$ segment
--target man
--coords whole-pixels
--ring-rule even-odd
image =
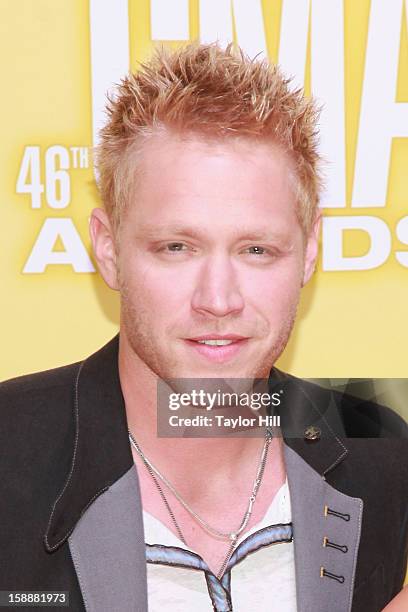
[[[402,588],[407,556],[407,458],[406,429],[401,419],[385,408],[337,396],[271,369],[287,343],[294,321],[301,288],[313,274],[318,248],[319,157],[316,148],[316,113],[314,104],[293,91],[276,68],[213,45],[190,45],[171,54],[161,51],[136,74],[124,79],[111,103],[97,158],[103,209],[93,210],[90,227],[94,251],[103,279],[121,295],[120,336],[81,363],[3,383],[1,397],[5,461],[1,588],[9,590],[68,591],[72,610],[108,611],[183,610],[375,611],[383,608]],[[263,436],[158,437],[157,392],[162,381],[185,379],[268,381],[268,389],[282,394],[282,437],[263,427]]]

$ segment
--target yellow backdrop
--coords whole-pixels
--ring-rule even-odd
[[[328,185],[323,204],[326,217],[322,239],[322,255],[314,279],[304,291],[296,330],[279,366],[304,377],[404,377],[408,374],[406,317],[408,297],[408,185],[405,179],[408,159],[408,63],[407,12],[404,0],[171,0],[12,0],[0,0],[0,50],[2,61],[1,131],[0,166],[2,312],[2,346],[0,379],[55,366],[83,358],[116,333],[118,326],[118,296],[107,289],[94,270],[87,229],[90,210],[99,204],[92,171],[90,149],[94,143],[94,135],[102,119],[103,92],[129,68],[136,69],[139,61],[147,57],[156,42],[177,45],[188,39],[236,41],[250,54],[267,54],[322,102],[322,147],[327,160],[326,172]]]

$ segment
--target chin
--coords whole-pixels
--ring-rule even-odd
[[[268,377],[270,368],[260,366],[262,365],[249,367],[246,365],[237,366],[226,364],[220,364],[216,366],[205,368],[198,368],[193,372],[190,368],[188,377],[216,378],[248,379]]]

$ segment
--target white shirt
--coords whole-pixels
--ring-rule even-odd
[[[287,479],[274,498],[263,519],[240,538],[222,579],[218,580],[200,556],[193,549],[188,547],[157,519],[144,510],[143,514],[146,546],[148,597],[148,612],[208,612],[212,610],[219,612],[246,612],[253,610],[260,612],[296,612],[296,593],[290,498]]]

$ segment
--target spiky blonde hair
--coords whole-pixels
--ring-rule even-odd
[[[284,78],[277,66],[271,64],[266,60],[251,59],[231,45],[224,50],[217,44],[191,43],[174,51],[159,47],[148,62],[143,64],[137,72],[124,78],[107,104],[108,121],[102,130],[100,143],[96,149],[96,164],[99,176],[98,182],[103,204],[115,230],[119,227],[123,210],[130,193],[129,162],[130,154],[141,150],[144,140],[162,129],[208,138],[224,138],[243,137],[280,144],[295,162],[296,190],[299,220],[305,232],[309,231],[316,214],[321,183],[319,171],[320,157],[317,151],[317,110],[313,101],[304,97],[301,90],[292,91],[289,87],[290,80]],[[135,176],[133,167],[132,180]]]

